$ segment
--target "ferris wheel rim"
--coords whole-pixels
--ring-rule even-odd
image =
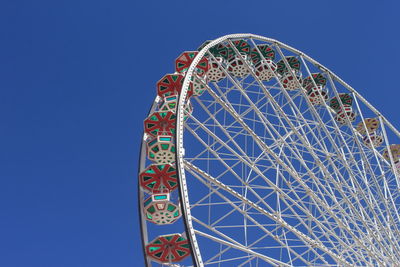
[[[365,105],[371,109],[374,113],[378,115],[380,120],[384,123],[400,138],[400,132],[378,111],[353,88],[350,86],[334,73],[312,58],[300,51],[292,47],[274,39],[252,34],[231,34],[223,36],[212,41],[201,49],[192,62],[185,76],[181,93],[179,97],[177,108],[176,139],[176,157],[177,175],[179,182],[179,194],[182,211],[182,216],[185,226],[187,235],[192,253],[193,262],[195,266],[203,266],[200,249],[196,239],[196,234],[192,222],[189,197],[184,166],[184,149],[183,145],[184,119],[184,107],[191,79],[196,66],[200,60],[206,53],[208,49],[218,44],[231,39],[247,38],[272,43],[280,47],[290,51],[300,56],[316,66],[322,71],[327,73],[335,80],[340,83],[359,98]]]
[[[323,123],[322,118],[318,115],[317,108],[312,105],[321,105],[326,107],[326,110],[324,109],[324,113],[320,116],[328,114],[332,123],[329,126],[328,124],[325,127],[328,127],[323,129],[327,133],[334,130],[339,130],[338,122],[343,126],[343,119],[347,125],[347,123],[351,123],[354,119],[354,118],[350,122],[349,115],[345,115],[341,118],[342,121],[338,121],[338,111],[334,108],[330,107],[332,104],[327,104],[328,98],[327,92],[333,89],[334,93],[332,100],[336,100],[341,109],[345,110],[342,101],[342,93],[339,93],[335,87],[335,85],[348,90],[348,94],[343,94],[352,96],[354,102],[356,104],[355,113],[358,115],[361,115],[361,122],[359,124],[362,124],[360,130],[368,129],[365,124],[365,120],[363,116],[363,111],[357,102],[357,99],[362,103],[364,108],[366,105],[377,117],[382,129],[379,131],[385,139],[384,141],[386,145],[386,152],[382,154],[374,148],[378,145],[372,144],[372,152],[367,152],[373,154],[378,161],[378,158],[385,159],[383,163],[385,166],[391,166],[398,185],[398,173],[395,172],[395,168],[399,168],[400,166],[395,166],[391,150],[389,150],[389,146],[391,147],[392,145],[389,145],[388,136],[386,135],[385,126],[387,130],[391,130],[391,133],[394,133],[395,136],[400,137],[400,133],[390,124],[390,122],[379,112],[351,87],[327,68],[302,52],[274,39],[259,36],[254,34],[231,34],[231,35],[225,35],[213,41],[207,41],[207,44],[199,52],[185,52],[179,56],[179,58],[176,60],[176,64],[181,60],[182,63],[182,57],[189,57],[190,54],[191,60],[190,61],[191,63],[180,69],[178,68],[178,65],[176,65],[176,71],[174,74],[168,74],[162,79],[177,78],[179,75],[180,87],[175,89],[172,98],[175,102],[175,108],[167,111],[169,115],[159,115],[159,114],[168,114],[159,112],[166,112],[165,107],[169,102],[166,101],[171,101],[171,97],[169,97],[169,94],[160,94],[160,91],[159,91],[148,114],[148,118],[145,120],[145,125],[147,125],[146,122],[150,120],[150,117],[158,116],[170,116],[170,114],[175,114],[174,132],[171,130],[171,132],[167,134],[171,138],[170,141],[173,147],[177,150],[171,158],[171,164],[173,163],[176,169],[175,181],[178,180],[177,187],[172,189],[169,187],[168,191],[168,200],[169,200],[169,194],[172,190],[179,189],[174,191],[174,198],[176,201],[177,193],[179,196],[178,201],[180,204],[178,207],[180,211],[180,216],[181,216],[180,222],[183,223],[184,232],[179,234],[172,234],[176,236],[178,235],[187,240],[185,242],[187,243],[194,266],[204,266],[204,264],[210,264],[210,261],[212,262],[216,255],[209,259],[207,255],[203,255],[206,260],[203,265],[202,253],[207,254],[203,246],[208,243],[201,243],[204,242],[204,238],[200,240],[201,247],[197,242],[196,236],[200,238],[200,236],[205,237],[207,242],[214,241],[218,243],[223,244],[222,238],[218,240],[219,237],[218,235],[224,232],[215,231],[215,232],[211,232],[211,235],[207,235],[207,231],[202,232],[201,224],[207,221],[203,220],[196,216],[199,214],[193,211],[195,217],[192,217],[192,209],[200,203],[201,206],[201,200],[198,199],[196,200],[195,194],[194,195],[188,192],[188,185],[193,186],[192,180],[189,179],[189,184],[186,175],[187,172],[190,179],[190,175],[191,175],[198,179],[201,182],[206,185],[206,188],[213,190],[209,185],[204,183],[207,179],[213,179],[211,169],[203,169],[208,170],[201,176],[200,171],[204,171],[200,168],[196,171],[197,174],[194,174],[193,171],[190,167],[191,162],[195,163],[193,166],[195,169],[197,166],[194,160],[197,160],[199,156],[204,152],[201,152],[200,154],[195,154],[194,158],[187,154],[187,158],[185,158],[183,134],[188,130],[195,134],[201,125],[203,128],[200,129],[207,129],[209,126],[207,121],[199,121],[197,116],[188,116],[188,112],[190,112],[190,115],[193,108],[191,104],[193,102],[187,102],[188,98],[194,94],[192,90],[188,90],[192,84],[194,86],[196,77],[204,78],[204,76],[198,76],[199,72],[195,72],[196,67],[205,65],[197,65],[202,59],[206,60],[211,60],[210,62],[215,62],[215,60],[222,59],[222,61],[219,61],[217,65],[222,69],[223,76],[222,77],[223,80],[226,77],[229,78],[227,82],[228,85],[228,81],[232,84],[230,86],[237,87],[239,93],[244,93],[245,97],[248,97],[245,92],[248,87],[243,85],[248,84],[241,75],[239,72],[235,72],[240,74],[233,74],[232,76],[229,73],[232,69],[229,64],[232,64],[232,62],[238,62],[237,60],[244,59],[245,62],[244,67],[248,69],[249,73],[247,73],[252,75],[248,75],[254,79],[255,84],[258,83],[260,93],[264,92],[264,95],[260,97],[264,98],[272,103],[272,114],[274,112],[282,118],[278,119],[286,121],[290,125],[285,129],[284,134],[279,133],[276,139],[274,138],[271,139],[276,142],[281,142],[280,145],[277,143],[276,147],[281,147],[281,152],[283,147],[283,146],[288,146],[288,143],[286,141],[287,135],[289,136],[289,143],[293,142],[292,137],[290,137],[292,134],[296,137],[296,135],[300,146],[302,143],[305,144],[301,138],[298,135],[302,133],[304,134],[312,134],[310,131],[314,129],[315,123]],[[345,228],[339,228],[345,232],[339,235],[329,233],[329,235],[316,235],[308,232],[309,230],[306,226],[305,230],[300,228],[301,231],[295,231],[290,229],[288,227],[284,227],[287,233],[295,234],[300,242],[303,242],[305,247],[308,249],[308,253],[314,255],[310,257],[315,257],[314,259],[321,260],[320,262],[329,263],[324,260],[323,255],[327,255],[329,260],[346,265],[349,263],[346,260],[342,260],[339,256],[342,255],[352,257],[352,254],[357,261],[362,253],[359,254],[350,248],[345,246],[350,244],[349,241],[357,243],[357,248],[364,249],[365,247],[361,242],[367,237],[369,238],[370,236],[366,236],[358,234],[356,236],[346,235],[348,230]],[[153,241],[149,242],[149,234],[152,234],[152,227],[148,233],[147,224],[151,219],[149,213],[145,213],[143,208],[148,204],[143,205],[144,203],[148,203],[149,195],[153,198],[153,196],[157,195],[156,189],[154,191],[150,187],[146,187],[146,184],[139,184],[139,209],[140,209],[140,224],[142,233],[142,245],[144,250],[144,257],[146,266],[151,266],[153,261],[170,266],[176,266],[172,264],[171,258],[166,258],[163,256],[162,260],[158,260],[159,256],[154,256],[147,250],[151,243],[155,242],[156,240],[155,238]],[[255,65],[256,63],[253,59],[253,53],[251,56],[251,60],[246,60],[249,59],[248,55],[241,54],[244,50],[239,49],[239,46],[236,46],[239,41],[241,44],[246,43],[248,48],[251,43],[254,48],[252,51],[258,52],[261,56],[258,60],[263,60],[262,64],[267,64],[265,59],[267,58],[261,51],[264,52],[265,47],[271,47],[272,49],[276,49],[277,53],[279,53],[279,56],[282,59],[276,64],[281,67],[273,75],[276,79],[275,84],[269,85],[270,83],[268,83],[268,88],[266,87],[267,84],[264,84],[261,82],[264,78],[257,77],[259,73],[256,73],[256,70],[260,71],[258,65]],[[150,132],[148,126],[145,126],[146,129],[142,139],[139,159],[139,176],[142,178],[142,173],[146,172],[147,173],[150,169],[149,168],[155,168],[154,165],[150,165],[145,168],[146,160],[152,161],[151,164],[165,164],[153,159],[149,153],[147,159],[146,156],[155,139],[160,140],[153,135],[158,135],[159,133],[154,134],[154,131],[152,130]],[[275,259],[268,257],[269,254],[260,254],[257,251],[258,248],[252,245],[247,246],[247,237],[245,243],[242,244],[238,243],[240,239],[237,239],[234,236],[233,239],[226,239],[235,241],[234,243],[226,243],[227,247],[240,250],[246,255],[247,254],[249,258],[244,263],[251,261],[252,259],[257,258],[265,262],[286,266],[286,263],[283,262],[283,257]],[[307,104],[311,115],[313,117],[309,118],[302,117],[301,113],[299,114],[300,110],[295,106],[293,108],[295,109],[291,111],[295,113],[287,114],[278,105],[283,104],[284,107],[285,103],[282,103],[282,99],[289,98],[290,105],[288,106],[295,105],[292,98],[300,95],[305,98],[305,105]],[[311,85],[309,84],[311,80],[315,90],[325,89],[322,86],[321,89],[316,88],[319,86],[321,81],[314,81],[316,79],[314,75],[321,75],[323,79],[323,76],[327,76],[330,83],[330,87],[326,88],[327,91],[321,91],[325,93],[325,100],[321,100],[323,104],[316,104],[311,102],[311,98],[315,100],[315,96],[310,96],[310,93],[307,91],[307,95],[304,90],[309,90],[309,87],[305,87]],[[233,107],[230,101],[233,100],[233,105],[242,105],[242,102],[238,103],[236,102],[236,99],[228,99],[226,95],[222,94],[220,87],[217,84],[220,80],[215,83],[212,83],[216,87],[216,91],[213,92],[214,88],[211,88],[211,83],[210,86],[206,85],[205,87],[209,97],[213,98],[216,104],[219,104],[221,106],[220,110],[223,108],[223,111],[229,113],[229,110],[226,109],[226,107],[222,107],[222,103],[226,102],[230,107]],[[383,223],[395,223],[395,226],[377,237],[387,237],[387,233],[391,234],[389,236],[400,236],[399,231],[400,228],[396,228],[399,221],[399,215],[397,215],[394,222],[392,217],[390,219],[382,219],[383,215],[393,216],[389,211],[389,215],[385,212],[383,213],[374,213],[374,211],[370,213],[377,219],[379,226]],[[308,208],[304,206],[306,209],[301,211],[301,214],[299,215],[292,210],[294,216],[298,216],[296,217],[300,222],[303,222],[303,217],[300,217],[309,214],[309,220],[316,224],[319,230],[327,229],[330,230],[331,225],[324,225],[327,222],[322,220],[321,222],[319,220],[321,218],[317,211],[315,215],[311,209],[307,210]],[[282,168],[289,176],[292,176],[291,182],[304,176],[295,172],[298,170],[294,169],[293,170],[295,173],[292,174],[290,171],[293,166],[289,162],[288,166],[284,166],[285,163],[278,162],[276,158],[276,152],[268,152],[268,149],[262,153],[270,154],[269,157],[261,154],[258,157],[265,157],[265,160],[275,159],[276,167],[278,172],[281,165]],[[326,220],[324,216],[328,216],[328,218],[332,218],[336,223],[340,223],[342,215],[346,208],[344,209],[340,206],[335,208],[342,208],[338,210],[339,217],[336,217],[335,214],[328,214],[328,210],[331,204],[327,203],[323,195],[313,196],[312,199],[313,201],[323,201],[315,204],[326,204],[322,207],[322,211],[327,213],[322,215],[322,219]],[[227,114],[232,116],[234,121],[238,122],[241,121],[242,114],[245,117],[248,110],[252,109],[250,107],[252,105],[253,111],[257,113],[257,119],[262,119],[259,121],[265,127],[270,127],[269,124],[263,121],[264,117],[261,116],[257,112],[260,112],[262,106],[260,106],[260,109],[253,104],[256,103],[258,105],[258,101],[254,103],[250,101],[250,106],[243,105],[247,109],[246,112],[240,112],[240,106],[239,106],[239,113],[236,113],[235,110],[232,108],[234,113]],[[217,44],[221,44],[221,46],[230,48],[235,55],[235,61],[230,58],[228,60],[223,56],[223,58],[208,54],[205,53],[212,52],[209,49]],[[286,91],[284,88],[288,88],[283,86],[283,79],[287,79],[286,77],[289,75],[286,73],[286,76],[285,76],[279,71],[282,71],[282,60],[288,70],[289,74],[292,73],[295,78],[293,82],[297,83],[297,86],[301,86],[296,88],[300,88],[299,91],[294,93],[293,89],[287,89]],[[300,73],[300,78],[296,77],[294,75],[297,75],[298,72],[294,72],[296,70],[288,62],[292,64],[294,61],[288,58],[294,58],[304,66],[309,76],[305,79],[302,78]],[[340,133],[340,136],[337,136],[336,138],[342,138],[343,140],[346,143],[347,138],[356,137],[356,129],[354,128],[350,124],[347,131]],[[209,106],[202,104],[203,98],[195,97],[195,98],[191,98],[192,100],[194,99],[196,103],[198,103],[205,113],[207,118],[207,113],[210,117],[216,119],[214,116],[216,111],[208,110]],[[365,137],[359,134],[359,137],[364,137],[359,139],[357,137],[355,143],[359,146],[363,141],[366,147],[366,142],[372,143],[376,141],[375,139],[374,140],[372,138],[376,138],[380,136],[371,137],[368,133]],[[248,163],[257,164],[257,159],[254,158],[254,151],[253,154],[244,154],[246,160],[241,163],[246,167]],[[288,203],[293,202],[293,199],[282,191],[284,189],[284,185],[279,194],[283,194],[284,197],[288,198],[282,202],[287,206],[281,212],[289,212],[286,216],[288,216],[290,212],[287,207]],[[344,153],[337,156],[338,161],[342,161],[343,166],[340,169],[334,169],[335,172],[340,171],[350,167],[343,161],[349,155]],[[326,150],[326,148],[320,146],[318,142],[314,143],[316,151],[330,153],[331,152],[335,153],[337,150],[334,148],[332,150]],[[281,90],[278,96],[282,98],[277,102],[273,99],[275,96],[269,94],[267,89],[271,89],[274,93],[277,88]],[[285,232],[280,233],[280,236],[276,235],[277,238],[281,238],[282,240],[276,240],[283,247],[284,244],[282,242],[285,241],[287,246],[290,246],[287,243]],[[392,207],[392,205],[397,208],[398,194],[393,192],[393,199],[391,197],[392,191],[389,191],[390,200],[393,201],[393,199],[396,201],[396,203],[390,203],[389,206]],[[291,263],[290,254],[293,253],[295,258],[299,258],[299,254],[291,248],[289,252],[289,247],[287,248],[289,260],[285,259],[285,262]],[[304,146],[304,149],[307,149],[310,156],[318,158],[317,154],[313,154],[314,151],[314,147]],[[205,146],[205,148],[212,149],[209,151],[212,153],[218,153],[219,148],[217,150],[213,151],[212,145],[216,143],[201,143]],[[247,204],[242,204],[238,206],[239,208],[242,205],[250,207],[252,202],[247,202],[247,193],[244,193],[244,198],[240,201]],[[373,198],[374,203],[371,203],[371,206],[368,207],[373,208],[376,207],[382,200],[379,196],[376,199]],[[298,129],[290,121],[292,117],[289,116],[300,116],[296,119],[300,128]],[[357,201],[357,199],[352,199],[350,194],[350,199],[346,199],[346,195],[340,195],[339,201]],[[245,128],[247,125],[242,125],[242,130],[244,131],[244,136],[247,133],[250,138],[252,138],[249,134],[252,129],[251,128]],[[223,191],[226,196],[229,196],[229,194],[235,194],[236,193],[234,189],[229,191],[229,188],[220,190]],[[315,246],[320,249],[319,252],[322,253],[320,256],[317,252],[310,247],[315,244],[311,242],[315,241],[320,243]],[[233,153],[232,156],[237,157],[243,153],[252,152],[245,149],[245,151],[239,150],[239,153]],[[296,160],[296,151],[289,151],[289,158]],[[344,252],[334,247],[336,243],[344,246]],[[360,150],[360,152],[347,148],[346,153],[354,151],[361,154],[365,153],[364,150]],[[353,219],[350,219],[350,223],[354,222],[354,220],[357,220],[357,215],[359,219],[359,213],[352,214],[354,217]],[[376,256],[381,254],[375,254],[376,248],[380,247],[373,247],[373,256],[371,256],[371,259],[375,259]],[[304,263],[311,263],[307,258],[300,257],[300,261]],[[327,184],[330,190],[340,189],[335,187],[336,185]],[[362,226],[367,226],[365,223],[369,223],[370,219],[361,225],[361,228],[357,228],[359,231],[366,228]],[[400,251],[400,246],[395,245],[391,248],[398,252]],[[362,196],[362,200],[365,199],[365,196],[370,196],[371,192],[368,191]],[[248,214],[243,213],[243,218],[250,219],[251,222],[251,217]],[[228,90],[228,93],[233,87],[223,87],[223,85],[221,87],[223,90]],[[296,188],[303,189],[307,187],[307,185],[304,186],[302,185],[299,187],[299,185],[293,187],[297,190]],[[217,94],[222,94],[222,98],[219,99],[222,100],[222,103],[216,98]],[[219,124],[217,120],[214,126],[222,127],[225,123]],[[255,209],[260,208],[258,204],[260,201],[256,201],[255,206],[252,206]],[[212,139],[215,132],[209,131],[206,134],[210,135]],[[332,161],[323,160],[323,164],[332,164]],[[257,143],[257,145],[261,145],[257,142],[258,139],[253,136],[253,143]],[[323,167],[324,169],[321,170],[320,173],[323,174],[327,171],[327,167]],[[212,157],[205,156],[204,159],[211,162]],[[203,80],[216,81],[210,76]],[[217,154],[217,158],[223,163],[222,158],[224,157]],[[375,176],[371,182],[379,183],[381,180],[376,180]],[[286,52],[291,52],[290,54],[295,56],[285,57]],[[389,180],[392,183],[391,186],[393,186],[393,176],[389,176]],[[262,231],[264,226],[258,224],[258,221],[255,222]],[[338,238],[343,236],[345,238],[345,242],[338,240]],[[296,208],[303,208],[304,204],[298,205],[296,203]],[[275,147],[275,143],[268,143],[267,146]],[[256,167],[254,168],[252,166],[250,169],[250,172],[259,169]],[[195,96],[199,96],[204,91],[198,91]],[[287,161],[287,156],[283,153],[283,160]],[[339,172],[339,180],[343,181],[343,177]],[[368,162],[364,163],[367,164],[367,169],[372,169]],[[285,177],[282,177],[282,182],[289,181]],[[258,132],[260,137],[265,137],[265,134]],[[193,135],[201,142],[203,141],[197,135]],[[271,208],[267,205],[266,212],[271,211]],[[276,212],[280,213],[281,210],[275,206]],[[319,185],[324,185],[325,183],[316,183],[317,189]],[[215,207],[211,206],[213,203],[208,203],[209,209]],[[397,257],[389,253],[390,259]],[[388,244],[389,246],[392,246],[391,242],[384,242],[384,244]],[[304,109],[303,102],[300,102],[300,107]],[[267,72],[264,72],[263,77],[268,77]],[[314,94],[322,94],[318,91],[313,91]],[[316,164],[322,164],[321,161],[316,160]],[[185,122],[190,117],[188,126]],[[198,124],[197,128],[192,128],[193,125]],[[157,84],[158,91],[161,80]],[[203,181],[199,177],[196,177],[199,173],[203,180]],[[274,222],[278,225],[280,222],[279,220]],[[248,229],[243,229],[245,235]],[[316,71],[317,73],[311,73],[310,70]],[[381,166],[379,162],[373,164]],[[226,166],[227,170],[230,170],[230,166]],[[339,190],[339,194],[343,194],[343,191]],[[365,250],[365,253],[369,253],[369,249]],[[325,84],[323,86],[326,86],[327,81],[325,77]],[[266,213],[260,212],[261,215],[266,215]],[[307,128],[305,132],[303,130],[302,127]],[[333,176],[328,179],[332,180],[334,181]],[[354,262],[353,258],[349,259],[351,262]],[[206,225],[206,227],[212,226],[213,224]],[[235,146],[227,148],[235,149]],[[192,199],[192,203],[189,201],[189,197]],[[228,198],[222,198],[229,202]],[[224,216],[220,218],[216,217],[220,221]],[[370,235],[373,238],[375,237],[375,234]],[[235,247],[235,243],[241,246]],[[235,78],[234,76],[239,77],[243,79]],[[226,222],[220,225],[225,226]],[[275,238],[275,235],[271,235],[272,238]],[[234,145],[239,145],[233,141]],[[258,43],[264,42],[259,46]],[[263,111],[269,113],[269,110]],[[335,120],[332,115],[335,114]],[[234,211],[235,205],[232,205]],[[229,220],[226,226],[229,226]],[[333,230],[336,226],[333,224]],[[328,238],[325,240],[319,238]],[[220,63],[225,59],[223,64]],[[236,175],[235,171],[231,172]],[[274,64],[273,58],[271,62]],[[227,184],[231,184],[230,180]],[[212,193],[216,193],[216,191],[212,191]],[[330,196],[328,191],[328,199]],[[247,212],[248,209],[242,211]],[[294,226],[298,226],[299,224],[295,224]],[[309,235],[310,239],[306,239]],[[386,253],[382,254],[386,257]],[[268,46],[265,46],[265,44],[268,43]],[[270,81],[266,78],[265,81]],[[232,124],[226,125],[229,127]],[[216,141],[221,142],[221,139]],[[190,155],[191,150],[188,150]],[[324,246],[326,241],[327,246]],[[376,245],[371,243],[371,246]],[[271,71],[269,66],[267,68]],[[352,158],[352,160],[359,159]],[[165,168],[160,166],[158,168]],[[205,178],[207,174],[209,177]],[[243,175],[243,182],[245,180]],[[333,254],[330,253],[332,249]],[[330,142],[329,136],[327,137]],[[156,237],[159,238],[163,235]],[[265,65],[262,68],[265,69]],[[288,92],[292,90],[290,94]],[[207,96],[204,101],[207,100]],[[357,114],[357,111],[361,114]],[[322,142],[325,145],[325,141]],[[295,146],[297,143],[293,143]],[[220,175],[214,177],[220,177]],[[359,184],[355,184],[359,187]],[[247,192],[247,186],[245,189]],[[378,190],[378,193],[382,192]],[[235,200],[235,204],[238,198]],[[301,202],[303,199],[299,199]],[[351,202],[347,203],[351,205]],[[272,212],[275,212],[274,208]],[[347,222],[347,218],[344,221]],[[302,236],[305,232],[305,236]],[[288,134],[284,135],[285,132]],[[225,185],[222,183],[221,186]],[[147,152],[146,152],[146,147],[147,147]],[[146,201],[144,196],[146,196]],[[361,260],[360,262],[365,262]],[[275,58],[275,55],[272,56]],[[273,73],[276,69],[273,70]],[[319,112],[321,109],[318,109]],[[273,131],[276,131],[274,128]],[[162,136],[164,133],[161,133]],[[291,156],[290,153],[293,153]],[[208,181],[211,184],[212,182]],[[396,213],[393,213],[396,216]],[[210,220],[210,217],[207,218]],[[232,227],[235,227],[233,224]],[[238,158],[238,162],[240,163]],[[325,190],[321,190],[325,192]],[[218,194],[216,194],[218,198]],[[204,205],[208,205],[205,203]],[[255,196],[259,197],[258,195]]]
[[[144,259],[145,266],[147,267],[151,266],[150,260],[146,256],[146,252],[145,247],[148,242],[148,234],[145,216],[142,212],[139,212],[139,224],[141,232],[141,240]],[[141,170],[145,169],[146,147],[146,143],[145,139],[146,135],[144,132],[140,143],[140,156],[138,160],[138,175],[140,175]],[[138,181],[138,202],[139,210],[142,210],[142,208],[144,201],[144,193],[140,188],[140,184]],[[147,113],[148,115],[152,113],[152,110],[153,112],[157,105],[158,96],[153,101],[153,102]]]

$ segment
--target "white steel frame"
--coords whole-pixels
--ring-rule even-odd
[[[176,148],[176,162],[179,180],[179,192],[183,217],[192,252],[193,266],[220,266],[236,264],[240,266],[344,266],[375,265],[386,266],[400,264],[400,208],[399,175],[390,152],[390,163],[382,157],[382,148],[367,148],[346,115],[347,126],[341,126],[335,119],[335,113],[326,103],[320,108],[313,106],[304,90],[288,91],[283,89],[275,96],[269,90],[283,87],[277,75],[275,85],[267,85],[257,78],[252,67],[241,55],[231,41],[244,38],[255,48],[258,41],[270,44],[289,70],[294,74],[285,57],[290,53],[300,59],[305,76],[310,76],[315,69],[327,76],[328,86],[336,97],[345,90],[354,97],[353,108],[362,122],[365,118],[362,109],[379,118],[385,147],[399,140],[400,134],[391,123],[355,90],[324,66],[296,49],[273,39],[251,34],[227,35],[210,42],[198,53],[186,73],[177,109]],[[189,85],[198,63],[212,47],[221,43],[228,44],[243,61],[254,81],[248,84],[244,78],[240,81],[228,73],[220,61],[209,55],[223,69],[230,86],[224,89],[215,83],[207,87],[208,100],[200,96],[191,101],[207,116],[206,120],[196,118],[196,108],[189,122],[184,122],[184,108]],[[189,202],[194,193],[189,190],[191,181],[187,179],[188,174],[210,191],[196,201]],[[185,156],[184,133],[189,135],[204,148],[193,157]],[[198,238],[219,244],[220,248],[213,256],[203,257],[204,250],[198,242]],[[214,160],[226,170],[216,176],[197,166],[195,162],[206,162],[208,167]],[[230,206],[230,211],[211,222],[211,210],[217,207]],[[244,217],[242,225],[219,224],[234,214],[239,214]],[[209,213],[207,221],[197,216],[192,210],[207,206]],[[223,231],[230,229],[241,229],[244,237],[241,241]],[[148,242],[147,237],[146,221],[141,218],[144,245]],[[229,95],[237,92],[240,103],[231,103]],[[269,255],[264,251],[280,249],[281,256]],[[142,148],[140,170],[144,170],[145,152]],[[255,229],[264,234],[255,240],[251,231]],[[266,107],[276,116],[272,121],[265,113]],[[259,91],[256,100],[249,90],[256,87]],[[275,241],[275,247],[264,246],[269,238]],[[260,137],[257,125],[264,127],[265,135]],[[248,173],[238,173],[239,166],[243,166]],[[309,107],[302,110],[295,101],[302,101],[302,107]],[[231,174],[232,184],[223,177]],[[242,252],[235,256],[229,254],[233,250]],[[221,113],[225,120],[234,120],[229,123],[220,120]],[[219,202],[212,203],[212,197],[218,197]],[[140,203],[143,203],[143,193],[139,193]],[[275,180],[268,175],[276,172]],[[246,138],[244,143],[238,142],[239,138]],[[262,189],[269,193],[261,196]],[[259,178],[264,184],[256,184]],[[302,84],[296,79],[300,89]],[[262,215],[266,221],[259,220]],[[275,198],[274,203],[267,201]],[[152,263],[147,259],[147,266]]]

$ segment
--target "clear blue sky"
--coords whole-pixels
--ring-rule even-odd
[[[360,92],[398,128],[400,88],[398,66],[400,60],[399,1],[218,1],[148,1],[128,0],[106,1],[102,0],[36,1],[0,0],[0,267],[126,267],[141,266],[143,262],[137,214],[137,171],[138,153],[143,121],[155,95],[155,83],[166,73],[173,72],[173,61],[182,51],[196,49],[203,41],[231,33],[249,32],[277,39],[305,52],[332,70]]]

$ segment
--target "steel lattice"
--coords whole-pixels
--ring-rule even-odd
[[[303,53],[275,40],[248,34],[225,36],[202,45],[200,51],[185,57],[184,67],[178,66],[184,81],[181,89],[175,89],[179,94],[172,104],[175,121],[157,127],[164,122],[153,116],[145,121],[152,124],[143,139],[140,172],[149,171],[150,159],[146,147],[161,147],[160,137],[171,137],[168,146],[170,157],[174,152],[176,157],[156,164],[167,164],[176,171],[179,188],[167,186],[152,192],[143,177],[154,179],[154,175],[140,176],[141,183],[147,185],[139,191],[143,238],[147,265],[184,266],[361,266],[373,265],[392,266],[400,263],[399,171],[400,163],[399,133],[383,116],[352,88],[330,71]],[[162,193],[167,194],[171,205],[180,203],[182,218],[171,224],[159,226],[145,218],[144,199]],[[191,253],[176,254],[174,245],[168,245],[159,259],[149,252],[149,244],[174,233],[180,233],[179,240],[187,240]],[[156,114],[165,100],[157,96],[149,115]],[[193,88],[203,88],[197,92],[193,95]],[[176,124],[176,131],[167,128]]]

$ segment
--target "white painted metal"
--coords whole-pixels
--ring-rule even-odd
[[[400,143],[400,134],[389,121],[357,92],[328,69],[301,52],[276,40],[250,34],[235,34],[221,37],[207,44],[197,55],[186,73],[178,104],[177,117],[176,150],[183,218],[191,247],[193,262],[185,262],[181,265],[213,266],[392,266],[400,263],[400,198],[398,173],[393,156],[389,153],[390,162],[382,158],[382,150],[393,143]],[[305,90],[285,90],[277,73],[269,68],[274,77],[270,81],[257,79],[254,67],[247,58],[240,54],[232,41],[244,38],[253,47],[262,42],[271,45],[293,75],[295,75],[284,56],[295,56],[301,61],[303,78],[319,71],[326,77],[331,98],[345,92],[353,96],[353,109],[363,122],[365,115],[379,117],[384,141],[382,147],[367,147],[349,119],[345,117],[346,125],[342,125],[335,120],[335,111],[325,102],[318,106],[312,105]],[[191,97],[194,108],[192,116],[185,122],[184,108],[189,85],[198,63],[208,52],[210,48],[221,43],[229,45],[235,53],[236,59],[244,62],[239,76],[227,71],[227,63],[208,55],[222,70],[225,77],[221,82],[210,82],[202,96]],[[302,84],[296,79],[292,86],[302,88]],[[141,229],[147,237],[146,226]]]

